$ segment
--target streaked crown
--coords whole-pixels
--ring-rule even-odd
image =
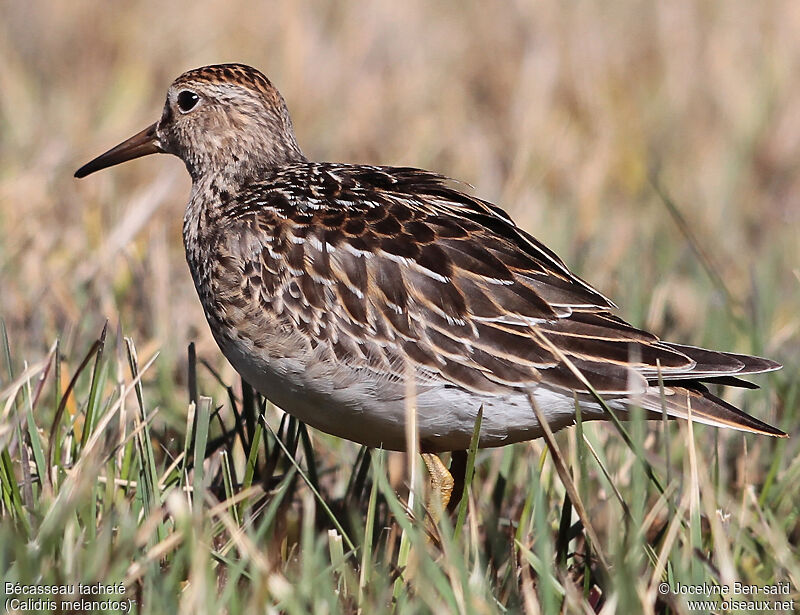
[[[158,143],[163,151],[179,156],[185,163],[194,181],[208,174],[218,174],[237,183],[256,177],[266,169],[304,159],[296,141],[290,116],[283,97],[261,71],[242,64],[222,64],[193,69],[179,76],[169,88],[163,113],[155,131]]]

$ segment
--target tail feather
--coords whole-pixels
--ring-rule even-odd
[[[644,408],[654,413],[662,413],[662,404],[669,416],[675,418],[689,419],[691,410],[691,419],[696,422],[719,427],[724,427],[746,432],[763,434],[778,437],[789,437],[786,433],[748,414],[710,393],[703,388],[696,389],[680,387],[670,387],[669,394],[662,396],[657,388],[636,401]]]
[[[715,384],[723,386],[729,386],[753,390],[758,390],[760,386],[749,381],[732,376],[719,376],[715,377],[708,377],[698,381],[704,384]]]

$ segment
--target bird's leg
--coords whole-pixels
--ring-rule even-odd
[[[451,513],[456,510],[462,498],[466,476],[468,451],[453,451],[451,454],[451,460],[449,472],[453,479],[453,492],[455,496],[450,499],[447,505],[447,512]]]
[[[451,462],[449,471],[437,455],[428,453],[421,453],[431,479],[431,496],[428,502],[428,508],[435,522],[438,522],[442,512],[452,513],[458,506],[462,498],[464,486],[467,462],[467,451],[452,451],[451,456]]]
[[[438,524],[442,514],[447,508],[453,490],[454,482],[453,477],[440,459],[438,455],[430,453],[421,453],[429,474],[431,485],[431,493],[427,505],[429,514],[434,524]]]

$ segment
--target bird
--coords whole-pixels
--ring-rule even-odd
[[[694,422],[780,437],[787,434],[729,404],[708,389],[709,384],[757,388],[740,377],[770,372],[782,366],[771,359],[668,342],[623,320],[611,300],[571,271],[555,253],[515,223],[503,209],[466,192],[444,175],[416,168],[309,161],[299,147],[285,100],[270,80],[256,68],[235,63],[206,66],[184,72],[169,87],[160,120],[78,169],[75,178],[151,153],[169,153],[182,159],[193,182],[183,221],[183,238],[187,262],[210,329],[221,351],[242,378],[281,409],[318,430],[371,447],[407,451],[406,425],[409,391],[413,391],[418,445],[432,474],[445,469],[436,453],[465,451],[469,447],[480,409],[479,448],[498,447],[543,436],[543,428],[530,405],[536,403],[552,432],[575,423],[577,402],[583,420],[609,420],[609,408],[623,420],[640,407],[648,418],[690,418]],[[452,476],[441,495],[449,500]]]

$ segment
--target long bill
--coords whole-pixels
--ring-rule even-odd
[[[77,178],[82,178],[96,171],[122,163],[146,155],[163,152],[156,135],[156,122],[135,135],[92,160],[77,170],[74,175]]]

